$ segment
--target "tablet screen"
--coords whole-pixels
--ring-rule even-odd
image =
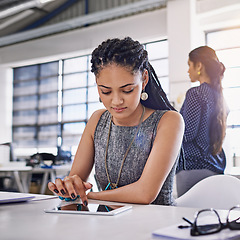
[[[67,211],[84,212],[110,212],[114,210],[118,209],[125,206],[121,205],[111,205],[93,204],[88,204],[88,206],[84,206],[83,204],[79,203],[71,203],[71,204],[63,206],[60,206],[56,207],[55,211]]]

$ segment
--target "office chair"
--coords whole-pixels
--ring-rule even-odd
[[[215,175],[206,178],[202,180],[195,185],[184,194],[176,199],[177,206],[183,207],[202,208],[228,209],[236,205],[240,204],[240,181],[238,178],[228,175]]]

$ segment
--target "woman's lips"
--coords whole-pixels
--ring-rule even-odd
[[[121,108],[112,108],[115,112],[119,113],[124,111],[126,108],[127,107],[123,107]]]

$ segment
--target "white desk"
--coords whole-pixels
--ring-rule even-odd
[[[46,200],[32,201],[25,203],[10,204],[0,205],[0,227],[1,239],[8,240],[32,240],[55,239],[60,240],[73,239],[96,240],[140,240],[153,239],[152,232],[156,229],[180,222],[182,217],[184,216],[191,219],[196,209],[175,207],[150,205],[133,205],[133,209],[131,210],[115,216],[98,216],[82,215],[64,214],[46,213],[42,210],[46,208],[51,208],[57,205],[61,201],[58,199],[44,199]]]
[[[58,205],[61,201],[54,196],[46,195],[26,194],[29,195],[34,195],[35,199],[24,203],[0,204],[0,239],[7,240],[60,240],[73,239],[96,240],[139,240],[162,239],[153,237],[152,232],[164,227],[168,227],[176,224],[183,223],[182,217],[193,219],[195,212],[200,209],[168,206],[152,205],[138,205],[130,204],[134,207],[130,210],[114,216],[103,216],[68,214],[45,213],[43,209],[52,208]],[[225,239],[220,237],[222,232],[226,230],[232,233],[223,236],[230,236],[234,231],[226,229],[218,234],[220,235],[215,239]],[[218,210],[218,213],[226,218],[227,210]],[[89,200],[89,202],[96,203],[107,203],[104,202]],[[107,202],[109,204],[120,204]],[[190,237],[190,229],[185,229],[189,231]],[[201,239],[205,239],[203,236]]]
[[[29,191],[29,184],[31,176],[32,167],[27,166],[23,166],[23,164],[21,163],[9,163],[9,164],[2,166],[0,166],[0,175],[7,176],[5,175],[12,174],[16,182],[19,192],[26,193],[30,192]]]

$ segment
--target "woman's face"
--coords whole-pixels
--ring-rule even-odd
[[[199,80],[199,76],[198,72],[199,70],[197,66],[195,65],[194,64],[192,61],[188,60],[188,64],[189,68],[188,71],[189,77],[191,81],[191,82],[195,82]]]
[[[140,120],[139,119],[138,115],[142,113],[142,108],[140,102],[140,97],[142,90],[145,86],[144,77],[146,73],[142,75],[140,71],[134,74],[133,74],[126,68],[113,64],[103,68],[100,72],[96,78],[97,85],[100,98],[102,102],[106,108],[111,114],[113,116],[113,120],[115,124],[120,123],[133,123]]]

